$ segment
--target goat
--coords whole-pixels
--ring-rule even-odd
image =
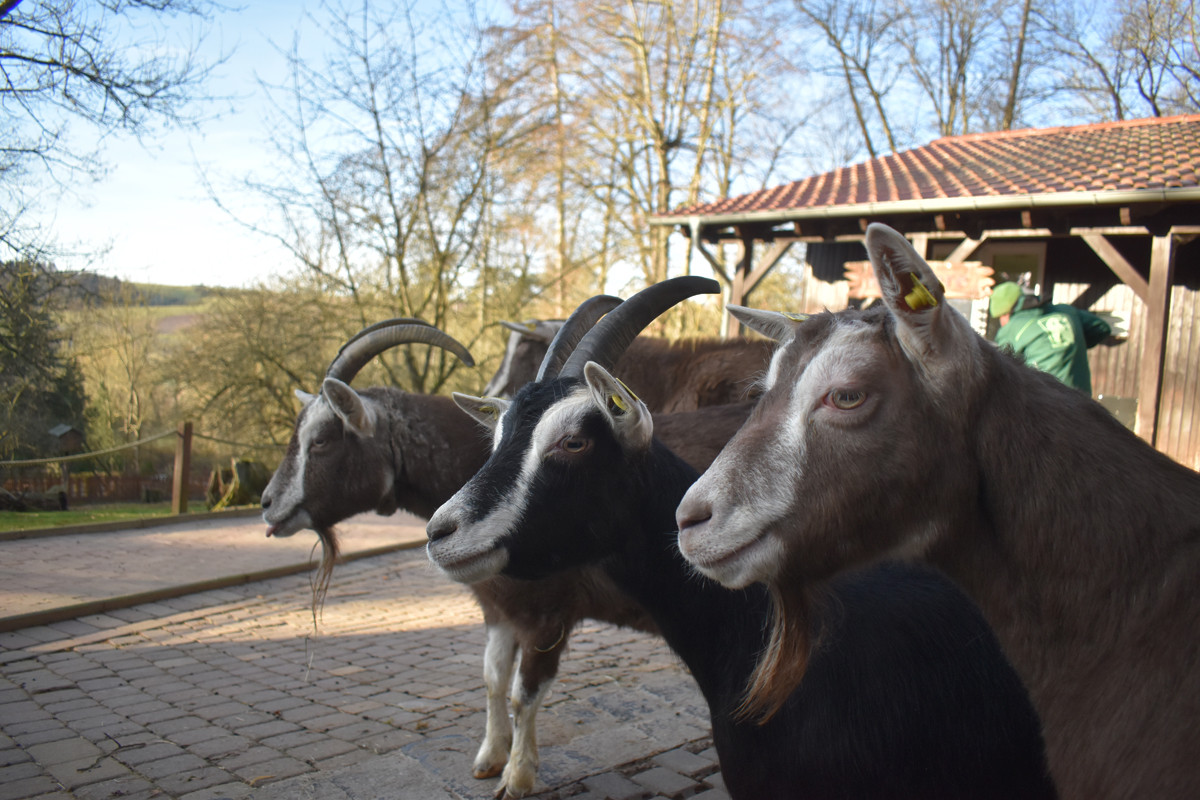
[[[669,645],[684,660],[707,700],[724,782],[733,798],[1053,798],[1038,722],[1025,691],[978,611],[952,584],[932,572],[894,563],[834,583],[818,623],[821,641],[804,682],[763,725],[738,710],[770,620],[770,598],[761,585],[733,593],[691,572],[675,545],[674,509],[698,473],[653,436],[653,420],[644,403],[602,366],[616,360],[607,340],[625,328],[643,325],[678,295],[654,296],[642,316],[623,314],[637,297],[627,300],[587,335],[560,371],[522,389],[499,418],[492,412],[492,399],[456,397],[463,409],[493,429],[493,451],[484,467],[428,521],[429,557],[451,577],[468,582],[499,573],[532,580],[586,565],[599,565],[651,615]]]
[[[652,411],[669,413],[716,405],[736,404],[751,399],[756,377],[767,362],[773,349],[773,343],[759,339],[688,339],[672,342],[659,338],[639,337],[633,341],[613,368]],[[534,377],[561,322],[530,320],[523,323],[501,323],[511,331],[502,364],[484,390],[484,395],[510,397]]]
[[[1124,428],[1101,405],[983,340],[944,299],[944,289],[930,268],[899,233],[873,223],[865,239],[886,305],[797,321],[774,313],[730,308],[744,323],[782,342],[771,363],[764,395],[749,421],[687,495],[677,510],[681,551],[699,570],[731,587],[765,580],[782,599],[784,615],[803,608],[805,591],[845,569],[890,556],[926,560],[949,575],[978,603],[1026,685],[1044,725],[1049,767],[1063,798],[1179,798],[1200,796],[1200,593],[1200,476],[1164,456]],[[765,694],[785,692],[794,675],[779,683],[776,664],[763,664]]]
[[[415,320],[399,320],[369,329],[346,345],[332,366],[318,396],[299,393],[304,401],[286,454],[261,498],[269,536],[288,536],[306,528],[316,530],[324,546],[320,584],[326,585],[339,547],[333,525],[355,514],[372,511],[389,516],[400,507],[426,519],[483,465],[489,449],[477,427],[446,397],[413,394],[391,388],[352,389],[348,384],[367,361],[387,348],[411,339],[446,347],[471,364],[467,350],[437,330]],[[534,582],[516,581],[502,576],[470,586],[483,614],[487,635],[483,666],[488,705],[485,736],[472,766],[476,778],[502,775],[497,794],[515,798],[529,792],[536,781],[537,760],[535,716],[554,678],[569,635],[581,619],[591,618],[651,631],[651,621],[598,570],[581,569]],[[698,469],[706,466],[747,417],[751,406],[744,404],[665,416],[676,433],[673,441]],[[519,652],[518,687],[513,700],[516,739],[505,702]]]

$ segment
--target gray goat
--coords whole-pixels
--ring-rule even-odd
[[[285,456],[262,497],[268,535],[287,536],[308,528],[317,532],[325,549],[318,586],[326,586],[338,549],[334,525],[350,516],[372,510],[388,516],[400,507],[425,519],[460,488],[486,460],[490,445],[448,397],[412,394],[393,388],[352,389],[348,384],[363,365],[380,352],[406,342],[421,342],[445,348],[470,365],[471,357],[459,342],[418,320],[395,320],[374,325],[350,341],[331,365],[318,395],[300,394],[304,402]],[[483,666],[488,702],[486,732],[472,769],[478,779],[502,774],[497,797],[517,798],[533,790],[538,764],[535,729],[536,712],[555,677],[570,632],[584,618],[654,631],[650,619],[597,568],[582,568],[537,581],[515,581],[501,575],[469,586],[482,610],[488,634]],[[705,469],[749,414],[749,403],[662,416],[658,434],[697,469]],[[509,718],[506,696],[520,652],[519,675],[512,699],[516,736]],[[620,301],[609,297],[607,303],[595,304],[592,321]]]

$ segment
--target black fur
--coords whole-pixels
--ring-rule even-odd
[[[581,565],[600,564],[618,586],[643,605],[695,677],[710,707],[714,737],[726,786],[734,798],[914,798],[1048,798],[1056,796],[1047,774],[1039,722],[1021,684],[976,608],[948,581],[931,570],[893,563],[834,580],[818,608],[819,638],[806,677],[778,714],[761,726],[736,713],[767,633],[771,600],[760,585],[733,592],[691,572],[676,547],[674,509],[698,474],[656,440],[648,452],[624,453],[599,411],[588,415],[577,431],[591,446],[578,455],[552,454],[544,459],[518,530],[505,541],[510,554],[507,575],[531,579]],[[578,383],[567,380],[525,387],[508,413],[504,440],[475,478],[475,514],[484,515],[490,502],[502,499],[541,414]]]

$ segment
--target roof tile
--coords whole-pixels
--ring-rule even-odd
[[[920,147],[744,195],[678,209],[664,216],[731,214],[907,200],[1192,187],[1200,186],[1200,114],[1063,127],[973,134],[942,138]]]

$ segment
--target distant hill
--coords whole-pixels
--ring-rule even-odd
[[[62,273],[68,277],[69,293],[72,301],[93,302],[119,296],[128,291],[130,300],[149,306],[192,306],[200,304],[217,290],[204,286],[176,286],[130,282],[89,272]]]

